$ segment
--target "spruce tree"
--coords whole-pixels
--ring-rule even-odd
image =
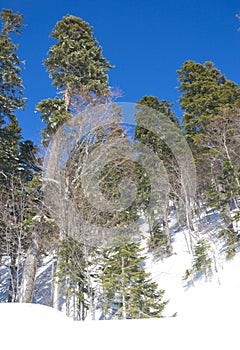
[[[16,111],[24,108],[25,102],[23,95],[23,87],[21,75],[21,69],[22,63],[18,55],[18,45],[13,42],[17,35],[22,33],[23,25],[23,15],[18,13],[14,13],[9,9],[3,9],[0,13],[1,26],[0,41],[0,194],[2,203],[3,203],[0,214],[0,254],[4,255],[8,254],[10,275],[9,281],[8,302],[16,301],[18,297],[19,285],[20,277],[22,273],[22,262],[31,240],[30,241],[31,233],[26,231],[25,223],[29,215],[30,208],[33,202],[27,188],[29,183],[40,169],[40,159],[37,157],[38,149],[31,140],[22,141],[21,129],[17,120]]]
[[[1,64],[0,69],[0,149],[1,165],[0,167],[2,180],[3,174],[8,175],[18,168],[19,160],[19,142],[21,138],[21,129],[19,126],[15,112],[18,109],[24,109],[25,100],[23,97],[23,88],[21,74],[21,66],[22,64],[17,54],[18,45],[13,42],[14,35],[22,33],[23,23],[22,24],[23,15],[18,13],[14,14],[10,9],[4,9],[0,14],[1,23],[0,44],[0,60]]]
[[[51,37],[57,39],[57,43],[49,50],[49,56],[44,63],[53,81],[52,84],[57,87],[64,96],[66,107],[67,110],[71,103],[72,98],[76,94],[85,98],[91,101],[95,97],[99,98],[108,96],[109,92],[108,77],[105,73],[112,67],[109,63],[102,55],[102,50],[97,41],[93,36],[93,29],[88,23],[77,17],[70,15],[65,15],[62,20],[57,23],[51,34]]]
[[[187,280],[190,276],[192,280],[193,283],[193,278],[197,278],[202,277],[203,273],[207,279],[210,273],[212,273],[212,262],[211,251],[209,242],[205,239],[199,239],[196,243],[194,247],[193,257],[192,262],[192,267],[191,269],[187,269],[183,278],[183,280]]]
[[[22,63],[17,53],[18,45],[13,42],[13,38],[17,35],[21,34],[24,26],[22,22],[23,20],[23,15],[19,13],[14,13],[9,9],[4,9],[0,14],[1,23],[0,44],[0,60],[1,64],[0,69],[0,152],[1,164],[0,168],[1,172],[0,176],[3,180],[3,175],[8,176],[15,174],[25,174],[29,181],[30,171],[35,172],[38,168],[36,160],[37,148],[30,140],[22,141],[21,129],[16,116],[16,111],[24,108],[26,100],[23,96],[23,85],[21,75],[21,69]]]
[[[0,56],[1,60],[0,79],[1,88],[0,95],[0,126],[4,125],[6,122],[10,122],[14,123],[16,121],[15,110],[18,109],[23,109],[25,102],[23,96],[23,90],[22,79],[20,75],[21,71],[21,66],[22,64],[17,54],[18,45],[13,42],[12,38],[14,34],[21,34],[23,25],[22,21],[23,19],[23,15],[18,13],[14,14],[11,10],[5,9],[0,13],[1,22],[0,47]]]
[[[139,243],[132,242],[126,237],[118,240],[114,247],[104,250],[104,256],[102,266],[102,273],[100,277],[102,281],[103,299],[103,314],[105,319],[112,318],[122,319],[137,318],[141,318],[162,317],[162,312],[167,302],[162,300],[164,291],[158,289],[157,283],[153,282],[149,273],[144,270],[144,266],[145,256],[142,255],[142,250]]]
[[[36,110],[42,114],[41,118],[47,126],[43,131],[43,143],[47,145],[50,138],[59,126],[63,124],[65,120],[71,117],[71,113],[74,105],[78,110],[88,103],[94,103],[100,100],[104,100],[109,96],[110,92],[107,73],[112,67],[102,54],[102,49],[93,34],[93,28],[86,22],[80,18],[70,15],[66,15],[54,27],[50,36],[58,41],[52,46],[48,52],[49,57],[43,62],[52,79],[52,85],[56,87],[62,98],[47,99],[42,101],[37,105]]]
[[[231,224],[231,218],[230,209],[233,201],[238,209],[237,199],[239,192],[239,150],[237,139],[239,132],[239,121],[240,89],[237,84],[229,80],[216,68],[212,62],[206,62],[202,64],[191,61],[186,61],[178,72],[180,84],[179,89],[181,93],[180,100],[181,107],[184,111],[182,120],[184,135],[187,139],[192,149],[196,164],[198,176],[198,199],[202,199],[206,194],[208,199],[212,204],[215,200],[215,207],[223,212],[227,230]]]
[[[43,100],[36,105],[36,110],[41,113],[41,119],[46,125],[42,133],[42,142],[44,146],[48,146],[52,138],[62,125],[74,116],[81,119],[81,113],[88,104],[95,104],[105,102],[110,94],[110,90],[107,72],[112,68],[108,61],[102,56],[102,49],[93,35],[93,28],[88,23],[77,17],[70,15],[66,15],[54,27],[50,36],[57,41],[48,52],[48,58],[43,62],[52,80],[52,85],[56,87],[57,91],[60,96],[52,99]],[[79,213],[80,208],[83,210],[85,220],[92,218],[92,210],[91,206],[83,195],[80,178],[82,166],[83,157],[87,149],[91,149],[101,137],[104,138],[106,133],[101,127],[96,130],[96,125],[91,125],[92,121],[90,119],[88,124],[93,126],[96,133],[90,141],[87,134],[85,139],[76,140],[73,134],[73,142],[76,141],[65,158],[66,162],[61,170],[65,181],[64,185],[64,198],[61,198],[61,216],[58,220],[59,228],[59,238],[60,242],[56,265],[56,275],[59,277],[60,272],[63,271],[63,261],[60,256],[62,248],[62,243],[74,235],[81,236],[82,232],[77,232],[78,228],[76,227],[69,229],[69,223],[72,219],[72,213],[69,207],[69,202],[74,202]],[[54,307],[59,308],[59,291],[54,289],[53,303]],[[71,270],[69,259],[64,259],[64,265],[65,271]],[[66,300],[67,306],[72,297],[67,289],[64,292],[67,296]],[[91,289],[91,282],[88,278],[83,288]],[[70,128],[68,135],[70,139],[72,129]],[[77,240],[73,245],[77,247]],[[70,277],[66,274],[66,277],[69,281]],[[84,249],[88,249],[85,245]]]
[[[221,108],[224,107],[240,106],[240,90],[236,83],[229,80],[216,68],[212,62],[206,62],[203,64],[198,63],[189,60],[184,63],[180,70],[177,71],[178,75],[178,79],[180,83],[179,90],[181,92],[180,101],[181,108],[185,111],[182,119],[183,123],[183,128],[187,136],[188,140],[196,141],[195,137],[201,130],[201,122],[204,124],[211,116],[216,115]]]
[[[72,238],[69,237],[60,242],[58,253],[58,268],[55,277],[58,281],[60,290],[60,295],[65,299],[66,303],[66,314],[72,317],[76,320],[84,320],[88,309],[87,293],[88,295],[87,282],[87,275],[86,271],[87,267],[84,255],[84,250],[83,245]]]
[[[240,188],[240,180],[239,176],[240,172],[240,166],[239,157],[240,157],[238,136],[240,129],[239,122],[240,124],[240,109],[235,107],[228,108],[224,107],[217,114],[211,117],[202,127],[203,134],[198,136],[198,143],[206,149],[203,159],[204,160],[211,163],[211,170],[214,180],[209,187],[218,191],[219,200],[218,203],[218,208],[224,208],[224,204],[230,203],[232,207],[239,210],[238,199]],[[209,195],[212,191],[208,191]]]
[[[151,149],[163,163],[168,175],[169,181],[173,190],[179,180],[176,177],[178,166],[175,158],[172,152],[167,145],[166,141],[169,139],[173,140],[175,136],[172,132],[173,128],[168,128],[168,123],[171,122],[174,124],[174,128],[179,128],[178,120],[172,109],[173,104],[172,104],[165,100],[160,100],[154,96],[144,96],[136,105],[137,112],[135,116],[136,117],[135,140],[139,141]],[[168,224],[168,198],[161,213],[155,213],[154,217],[149,217],[148,220],[150,228],[150,247],[155,249],[157,245],[160,250],[168,255],[171,255],[171,246],[169,229]],[[136,167],[136,172],[139,178],[139,184],[143,199],[147,205],[149,201],[150,193],[150,183],[145,170],[138,165]],[[149,114],[154,114],[154,118],[156,123],[164,128],[163,124],[165,120],[167,121],[166,128],[166,133],[161,135],[163,137],[160,137],[151,130],[140,126],[143,123],[148,126],[149,124]],[[170,195],[173,197],[173,191]],[[149,129],[154,129],[153,126]]]

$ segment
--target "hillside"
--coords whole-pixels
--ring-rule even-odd
[[[211,261],[211,268],[206,275],[201,273],[185,281],[183,278],[187,269],[191,268],[193,257],[189,251],[187,242],[188,238],[188,230],[177,230],[173,217],[171,222],[173,245],[173,256],[162,260],[158,260],[149,254],[147,262],[147,267],[161,288],[165,289],[165,295],[169,302],[166,309],[166,313],[170,315],[177,311],[178,318],[191,319],[214,317],[231,317],[240,310],[240,303],[239,299],[240,289],[240,279],[239,275],[240,263],[240,255],[239,251],[233,259],[226,259],[225,246],[225,242],[216,238],[221,224],[221,219],[216,212],[212,212],[207,217],[203,217],[201,222],[202,226],[195,234],[195,242],[200,239],[205,239],[210,244],[209,254]],[[195,225],[200,225],[196,221]]]
[[[147,271],[151,273],[152,278],[157,282],[160,288],[165,290],[164,299],[169,301],[164,312],[164,316],[171,316],[177,312],[177,318],[196,319],[199,317],[221,315],[222,313],[230,315],[240,309],[239,295],[240,293],[240,279],[239,275],[240,265],[240,253],[239,251],[233,259],[226,259],[225,246],[225,242],[216,238],[222,221],[216,212],[212,211],[206,216],[202,218],[201,223],[197,220],[195,223],[196,230],[194,238],[195,243],[200,239],[204,239],[209,243],[210,248],[208,253],[211,259],[211,267],[207,273],[199,273],[194,275],[186,280],[183,278],[187,269],[190,269],[193,261],[193,253],[189,251],[189,233],[187,229],[180,230],[176,222],[174,214],[170,215],[169,225],[170,227],[173,250],[173,255],[167,258],[162,258],[158,256],[157,252],[153,253],[146,248],[147,238],[143,241],[144,253],[147,257],[145,267]],[[40,264],[36,274],[35,289],[33,303],[46,305],[50,305],[51,291],[52,256],[46,256]],[[2,292],[6,290],[5,285],[1,283],[0,300],[6,301],[6,298]],[[1,271],[2,280],[6,281],[7,270],[2,266]],[[97,319],[101,314],[97,313]],[[145,236],[147,230],[145,226]],[[87,318],[91,318],[89,314]]]
[[[1,337],[6,348],[15,349],[32,349],[32,347],[39,349],[65,349],[71,346],[78,348],[102,349],[123,348],[145,349],[150,346],[159,347],[166,349],[214,349],[235,348],[238,341],[238,325],[237,318],[240,311],[239,295],[240,291],[240,280],[239,276],[240,262],[240,252],[232,260],[226,260],[224,250],[224,243],[213,238],[208,232],[216,233],[222,221],[215,212],[211,212],[208,217],[204,217],[202,221],[202,231],[198,231],[196,240],[203,237],[211,243],[212,269],[207,275],[202,274],[187,281],[183,280],[184,272],[191,266],[192,256],[189,252],[187,241],[189,233],[185,230],[178,230],[174,217],[171,215],[170,224],[173,246],[173,254],[170,258],[161,259],[155,255],[148,252],[146,264],[146,268],[158,283],[160,288],[166,289],[164,298],[169,300],[165,312],[165,318],[155,319],[116,321],[92,321],[88,320],[76,322],[65,316],[63,312],[59,312],[49,307],[37,304],[0,303],[0,316]],[[38,271],[35,290],[35,302],[41,303],[46,302],[50,284],[47,276],[50,276],[51,260],[47,256]],[[173,314],[177,311],[177,317],[167,317]]]

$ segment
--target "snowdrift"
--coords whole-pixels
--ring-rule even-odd
[[[1,349],[42,349],[46,350],[65,349],[94,349],[98,350],[127,349],[164,349],[168,350],[173,349],[234,349],[239,347],[239,327],[236,313],[234,319],[234,310],[225,314],[220,312],[215,314],[206,314],[196,315],[192,318],[182,318],[184,317],[137,320],[95,321],[75,322],[69,319],[60,312],[55,311],[51,308],[37,304],[6,304],[0,304]]]

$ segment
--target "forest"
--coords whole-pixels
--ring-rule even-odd
[[[24,15],[4,8],[0,13],[1,24],[0,43],[0,302],[38,303],[36,279],[45,263],[49,267],[41,282],[41,303],[63,311],[75,320],[96,319],[164,318],[164,310],[168,301],[165,297],[165,291],[155,280],[144,264],[149,253],[157,259],[167,259],[174,254],[170,218],[174,217],[179,230],[184,229],[188,250],[192,257],[192,266],[184,272],[183,280],[192,281],[200,275],[208,276],[214,263],[208,239],[198,234],[202,227],[202,219],[211,211],[221,216],[221,225],[212,239],[223,242],[225,260],[232,260],[239,250],[240,234],[240,88],[235,82],[231,81],[210,61],[199,63],[188,59],[177,71],[182,117],[175,114],[173,102],[154,96],[144,96],[131,107],[135,125],[127,125],[124,121],[124,114],[115,91],[109,84],[108,72],[115,67],[103,56],[102,47],[93,35],[93,28],[81,18],[68,14],[58,21],[50,34],[55,42],[44,59],[44,65],[56,90],[56,97],[40,100],[35,108],[44,126],[41,133],[41,145],[36,145],[34,140],[24,140],[16,112],[24,109],[27,97],[24,93],[24,82],[22,78],[23,58],[18,56],[19,38],[24,29]]]

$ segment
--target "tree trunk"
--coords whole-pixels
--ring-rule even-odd
[[[67,238],[69,235],[69,220],[70,220],[69,216],[70,212],[69,205],[69,179],[70,178],[66,177],[64,186],[60,186],[60,197],[63,198],[60,209],[59,216],[59,221],[60,225],[59,230],[59,240],[60,242]],[[55,254],[56,258],[54,260],[52,270],[52,305],[54,309],[59,310],[60,310],[61,306],[60,302],[60,298],[61,282],[59,276],[58,278],[59,268],[59,264],[57,250],[58,252],[58,248],[57,246]]]
[[[17,294],[16,279],[16,262],[17,264],[16,257],[16,252],[12,252],[14,253],[10,256],[11,261],[10,264],[10,272],[9,283],[8,300],[9,303],[14,302],[16,302],[17,298]]]
[[[122,257],[122,311],[123,319],[126,319],[127,318],[126,311],[126,307],[125,290],[125,270],[124,261],[124,257]]]
[[[33,238],[27,252],[27,255],[24,266],[22,280],[20,290],[19,298],[19,302],[26,303],[31,303],[32,301],[34,288],[34,284],[37,268],[38,259],[39,253],[39,246],[38,241],[36,235],[36,233],[33,233]]]
[[[8,298],[8,302],[10,303],[15,301],[15,266],[11,265],[13,264],[11,262],[10,271],[9,285]]]
[[[168,256],[170,256],[172,253],[172,247],[171,243],[170,232],[168,222],[168,208],[166,208],[163,218],[162,217],[163,229],[164,233],[167,239],[166,247],[167,255]]]
[[[89,258],[88,251],[86,245],[84,247],[84,255],[86,266],[86,276],[88,293],[89,303],[89,308],[92,320],[95,320],[95,300],[94,289],[92,285],[91,274],[89,267]]]
[[[232,231],[234,230],[231,214],[231,210],[230,203],[227,203],[225,208],[224,211],[224,220],[228,229]]]
[[[58,276],[59,269],[58,266],[58,260],[54,257],[53,256],[52,271],[52,307],[57,310],[60,310],[60,280]]]
[[[190,205],[186,203],[186,216],[187,224],[189,231],[193,231],[195,230],[193,225],[192,210]]]

